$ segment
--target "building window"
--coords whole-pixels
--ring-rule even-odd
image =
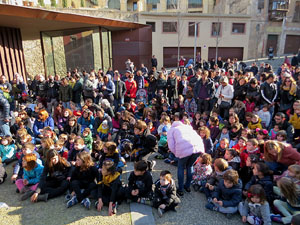
[[[211,36],[220,36],[221,32],[221,23],[219,22],[214,22],[213,21],[212,26]]]
[[[137,7],[138,8],[137,2],[133,2],[133,11],[137,11]]]
[[[120,10],[120,0],[109,0],[108,3],[108,8],[111,9],[116,9]]]
[[[157,4],[153,4],[152,6],[152,10],[157,10]]]
[[[194,38],[195,34],[195,22],[189,22],[188,33],[189,36],[193,36]],[[196,27],[196,35],[199,36],[199,25],[197,22]]]
[[[232,26],[232,33],[235,33],[240,34],[245,33],[245,24],[243,23],[233,23]]]
[[[269,3],[269,19],[273,21],[282,21],[283,19],[286,15],[288,11],[289,7],[289,0],[270,0]]]
[[[177,9],[177,0],[167,0],[167,9]]]
[[[258,0],[258,10],[260,10],[264,9],[264,0]]]
[[[152,32],[155,32],[156,28],[156,23],[154,22],[146,22],[147,25],[151,25],[152,29]]]
[[[188,0],[188,8],[200,8],[204,5],[203,4],[202,0]]]
[[[296,5],[293,17],[293,22],[300,22],[300,1],[298,1],[297,0]]]
[[[177,22],[163,22],[163,32],[168,33],[176,33],[177,31]]]

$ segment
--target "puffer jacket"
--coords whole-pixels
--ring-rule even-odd
[[[4,96],[2,91],[0,91],[0,120],[2,120],[9,119],[10,117],[9,112],[10,114],[10,105],[8,101]]]
[[[260,90],[261,94],[261,98],[262,104],[270,104],[276,100],[278,94],[277,85],[275,83],[269,84],[266,82],[265,82],[261,85]]]
[[[68,102],[72,100],[72,87],[69,85],[65,86],[61,85],[59,89],[59,100],[63,102]]]
[[[259,177],[254,175],[255,176],[252,176],[251,180],[246,184],[244,189],[247,190],[253,185],[258,184],[260,184],[263,188],[265,191],[268,202],[272,202],[274,197],[273,190],[273,180],[271,176],[265,176],[265,177],[260,179]]]
[[[23,169],[24,179],[26,179],[28,182],[28,184],[35,184],[39,183],[41,175],[42,175],[44,166],[37,163],[36,167],[33,169],[29,171],[28,171],[25,169]]]
[[[5,146],[1,144],[0,147],[0,157],[2,158],[2,162],[3,162],[7,159],[11,159],[11,158],[15,157],[15,145],[7,145]]]
[[[262,219],[264,225],[271,225],[270,210],[269,202],[265,201],[264,204],[255,204],[250,202],[246,199],[244,203],[240,203],[242,207],[240,207],[240,212],[241,216],[247,216],[250,214]]]
[[[237,184],[230,188],[226,188],[224,184],[224,180],[222,179],[219,183],[215,190],[212,194],[212,198],[217,198],[220,202],[220,199],[223,203],[223,207],[237,207],[238,205],[242,200],[242,181],[239,179]]]
[[[41,134],[39,130],[49,126],[53,131],[54,129],[54,122],[53,118],[49,116],[44,122],[42,121],[40,121],[36,119],[33,126],[33,131],[35,136],[37,136]]]
[[[261,120],[260,118],[259,118],[257,123],[253,123],[252,121],[249,122],[248,127],[250,130],[255,130],[257,128],[262,129]]]
[[[246,96],[251,96],[254,100],[258,101],[260,98],[260,86],[258,85],[254,88],[250,85],[248,85],[247,92]]]
[[[175,121],[172,125],[170,130],[168,131],[167,136],[168,145],[169,149],[175,156],[179,158],[183,158],[191,155],[195,153],[205,152],[204,147],[204,145],[201,137],[193,130],[192,126],[183,124],[183,123],[179,121]]]
[[[289,121],[289,124],[290,122],[293,126],[295,130],[300,129],[300,115],[297,115],[295,112],[291,117]]]

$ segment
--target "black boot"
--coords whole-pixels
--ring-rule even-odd
[[[39,195],[38,196],[37,201],[43,201],[47,202],[48,198],[48,193],[45,194]]]
[[[21,196],[21,201],[23,201],[27,199],[32,196],[35,192],[36,191],[31,190],[26,192]]]

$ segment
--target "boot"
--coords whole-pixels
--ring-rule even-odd
[[[21,196],[21,201],[23,201],[27,199],[32,196],[32,195],[36,192],[31,190],[26,192]]]
[[[47,202],[48,198],[48,193],[45,194],[39,195],[38,196],[37,201],[43,201]]]

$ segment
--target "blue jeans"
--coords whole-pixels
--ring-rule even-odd
[[[280,171],[282,172],[283,171],[287,170],[288,167],[287,166],[277,162],[269,162],[267,161],[265,162],[266,164],[269,168],[271,170],[276,174]]]
[[[184,186],[187,188],[189,188],[192,180],[192,167],[197,158],[200,156],[200,153],[196,153],[189,156],[179,159],[178,160],[178,175],[177,173],[178,179],[178,184],[179,188],[178,189],[179,191],[183,191]],[[186,168],[186,172],[187,178],[186,177],[186,182],[184,185],[184,171]]]
[[[0,122],[0,136],[11,136],[9,122],[4,122],[2,119]]]
[[[66,108],[70,109],[70,102],[62,102],[63,107]]]

